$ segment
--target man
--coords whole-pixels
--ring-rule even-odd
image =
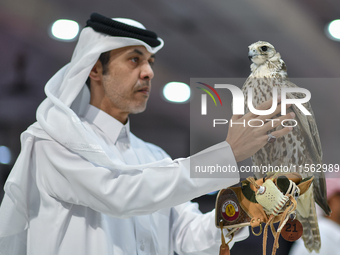
[[[5,185],[6,193],[0,209],[0,254],[32,254],[36,255],[57,254],[171,254],[175,251],[180,254],[217,254],[220,243],[220,232],[214,225],[214,211],[204,215],[199,212],[196,205],[186,201],[196,197],[235,184],[239,181],[239,173],[230,173],[226,179],[190,179],[190,159],[171,160],[161,148],[136,138],[129,130],[128,114],[143,112],[149,97],[153,75],[151,64],[154,60],[154,55],[163,45],[163,41],[136,21],[124,19],[112,20],[97,14],[92,14],[87,26],[82,32],[70,63],[60,70],[45,86],[47,98],[37,109],[37,121],[21,137],[22,151]],[[249,128],[231,129],[226,140],[191,157],[204,165],[216,164],[237,166],[236,161],[240,161],[252,155],[268,141],[267,131],[272,128],[269,123],[255,130]],[[233,116],[234,119],[271,118],[280,112],[279,107],[271,116]],[[241,240],[247,237],[248,233],[246,229],[233,240]],[[286,128],[272,134],[278,137],[291,131]],[[91,91],[90,98],[85,82],[89,77]],[[271,102],[267,102],[259,108],[268,109]]]

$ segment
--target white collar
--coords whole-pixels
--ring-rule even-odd
[[[130,131],[129,118],[125,125],[110,115],[94,106],[89,104],[86,109],[84,113],[84,117],[89,123],[93,124],[101,130],[115,145],[117,141],[124,143],[130,144]]]

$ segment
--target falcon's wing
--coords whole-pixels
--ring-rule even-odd
[[[294,104],[292,107],[296,115],[295,119],[299,121],[299,123],[301,130],[304,134],[306,147],[309,154],[311,164],[315,164],[315,169],[317,169],[317,164],[322,164],[322,150],[321,143],[318,131],[314,114],[310,102],[302,104],[312,115],[304,115]],[[329,215],[331,211],[328,205],[327,200],[327,193],[324,173],[322,168],[320,172],[315,171],[313,172],[311,170],[303,174],[303,175],[307,176],[314,175],[314,183],[313,187],[315,200],[319,206],[323,209],[325,213]],[[288,93],[287,97],[292,99],[295,98],[304,98],[306,94],[300,93]],[[286,80],[284,87],[298,87],[293,83]]]
[[[296,119],[300,120],[302,127],[303,131],[306,132],[306,136],[310,138],[310,143],[308,147],[309,147],[310,152],[313,152],[311,156],[314,160],[315,164],[321,164],[322,162],[322,156],[323,156],[320,138],[316,123],[315,116],[311,106],[311,102],[307,102],[302,105],[312,114],[308,116],[304,114],[294,105],[292,107],[296,115]],[[289,93],[288,92],[287,97],[291,99],[305,98],[305,94],[301,93],[293,92],[295,93]],[[291,82],[287,80],[286,79],[284,86],[282,87],[298,87],[298,86]]]

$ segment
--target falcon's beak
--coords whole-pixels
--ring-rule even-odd
[[[252,50],[248,52],[248,57],[251,62],[252,60],[252,58],[257,55],[255,51],[254,53],[254,50]]]

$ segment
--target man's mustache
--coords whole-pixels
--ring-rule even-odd
[[[135,89],[136,91],[141,90],[147,90],[149,91],[151,87],[151,85],[150,81],[146,81],[141,84],[137,85],[137,87]]]

